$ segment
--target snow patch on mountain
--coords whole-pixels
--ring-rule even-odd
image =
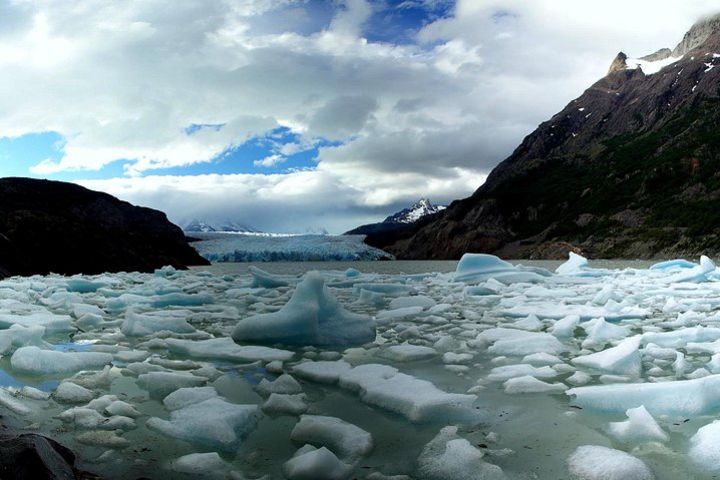
[[[672,56],[658,60],[651,61],[640,58],[628,58],[626,61],[628,69],[632,69],[641,68],[646,75],[651,75],[656,73],[668,66],[682,59],[684,57],[682,56],[675,57]]]

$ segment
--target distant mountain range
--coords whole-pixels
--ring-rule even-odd
[[[674,49],[662,49],[654,54],[632,60],[622,52],[613,61],[607,74],[526,138],[508,158],[498,165],[471,197],[453,202],[446,210],[420,219],[399,230],[370,232],[365,242],[405,259],[454,259],[469,251],[492,253],[507,258],[559,258],[571,250],[596,258],[648,258],[720,254],[720,70],[720,14],[697,22]]]
[[[363,225],[347,232],[348,235],[357,234],[367,235],[381,233],[386,233],[402,229],[408,225],[412,224],[423,218],[437,213],[445,209],[445,206],[439,206],[432,204],[430,200],[426,198],[422,198],[409,207],[401,210],[387,217],[381,222],[371,224]]]
[[[233,233],[259,233],[259,231],[241,224],[228,220],[218,223],[202,221],[195,219],[182,226],[183,231],[190,233],[230,232]]]

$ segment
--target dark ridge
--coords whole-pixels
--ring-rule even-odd
[[[616,68],[525,138],[513,153],[490,173],[485,183],[470,197],[456,202],[415,229],[402,230],[390,235],[370,235],[366,241],[403,259],[456,259],[466,252],[488,252],[507,258],[560,258],[572,250],[594,258],[650,258],[720,254],[720,76],[720,48],[720,19],[714,17],[696,25],[681,43],[683,58],[648,76],[640,69]]]
[[[54,181],[9,177],[0,179],[0,276],[56,273],[61,274],[96,274],[105,272],[132,271],[148,272],[165,265],[182,268],[192,265],[209,264],[187,242],[181,229],[169,221],[164,213],[156,210],[131,205],[108,194],[90,190],[75,184]]]

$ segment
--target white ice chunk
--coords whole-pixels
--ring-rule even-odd
[[[567,391],[567,395],[576,396],[573,403],[584,408],[605,412],[622,413],[629,409],[643,405],[651,414],[690,417],[709,414],[720,410],[720,375],[711,375],[699,379],[661,382],[662,383],[634,383],[577,387]]]
[[[488,380],[495,381],[505,381],[509,379],[524,376],[530,376],[538,378],[549,378],[556,377],[559,373],[549,366],[537,367],[526,364],[513,364],[493,368],[487,378]]]
[[[416,477],[423,480],[503,480],[507,478],[501,468],[483,460],[484,454],[465,439],[461,438],[457,435],[457,427],[444,427],[438,435],[425,446],[417,461],[417,468]]]
[[[29,346],[31,345],[46,348],[50,345],[43,340],[45,332],[45,327],[41,326],[25,326],[18,324],[13,324],[8,329],[0,330],[0,355],[5,355],[17,348],[24,346]]]
[[[5,388],[0,388],[0,405],[1,405],[18,414],[23,415],[27,415],[33,411],[27,403],[18,398]]]
[[[210,386],[204,387],[186,387],[180,388],[167,395],[163,400],[164,406],[169,410],[177,410],[208,399],[217,397],[218,395],[214,387]]]
[[[439,389],[431,383],[400,372],[396,369],[385,365],[373,364],[365,364],[356,367],[342,374],[339,381],[341,387],[358,392],[362,401],[400,414],[414,422],[423,422],[441,418],[445,420],[467,418],[471,413],[471,406],[476,399],[475,395],[447,393]]]
[[[261,408],[266,413],[272,415],[280,415],[282,414],[296,416],[306,412],[308,408],[305,394],[284,394],[272,393],[268,398]]]
[[[136,337],[141,336],[145,336],[162,331],[166,331],[176,333],[193,333],[196,329],[188,323],[184,318],[166,315],[156,315],[138,314],[131,310],[126,313],[121,329],[123,335]]]
[[[541,332],[524,332],[526,335],[508,335],[509,338],[497,340],[487,351],[495,355],[518,356],[523,356],[542,352],[556,355],[569,350],[567,346],[562,344],[556,337],[550,334]]]
[[[58,402],[67,403],[81,403],[88,402],[93,399],[95,395],[92,391],[74,383],[68,381],[64,381],[59,384],[54,393],[53,396]]]
[[[230,338],[224,337],[204,340],[166,339],[166,346],[171,352],[197,359],[215,359],[236,362],[268,361],[288,361],[295,355],[291,351],[255,345],[243,346],[237,344]]]
[[[210,452],[206,453],[194,453],[182,456],[171,462],[170,468],[174,471],[195,476],[195,478],[226,478],[226,474],[229,469],[228,464],[219,456],[217,452]]]
[[[252,281],[251,286],[254,288],[276,288],[290,285],[289,280],[278,275],[274,275],[254,266],[250,266],[248,269],[252,276]]]
[[[418,345],[414,345],[405,343],[405,344],[395,345],[379,350],[377,354],[378,356],[398,362],[407,362],[428,360],[437,356],[438,352],[434,348]]]
[[[599,352],[574,358],[571,362],[577,365],[587,367],[600,372],[623,375],[639,376],[641,369],[641,357],[638,350],[642,336],[637,335],[633,337],[625,339],[616,346]]]
[[[299,422],[295,426],[291,433],[291,440],[313,445],[317,447],[324,446],[328,448],[340,458],[349,463],[353,463],[370,453],[373,447],[373,441],[370,433],[352,424],[335,417],[314,415],[302,415]]]
[[[629,409],[625,412],[629,420],[618,422],[611,422],[608,428],[608,432],[619,441],[625,443],[638,443],[652,441],[665,442],[670,438],[661,428],[650,413],[642,405],[638,407]]]
[[[34,375],[51,375],[76,372],[81,370],[94,369],[99,369],[112,362],[113,356],[107,353],[91,352],[64,352],[41,349],[35,346],[21,347],[12,355],[10,364],[15,372]]]
[[[351,369],[351,365],[344,361],[328,361],[304,362],[294,366],[292,372],[298,376],[315,382],[331,384],[336,383],[341,375]]]
[[[561,359],[554,355],[543,352],[531,354],[523,357],[522,362],[537,366],[551,365],[555,365],[563,362]]]
[[[555,272],[560,275],[574,275],[582,273],[586,269],[588,268],[588,262],[586,258],[571,251],[569,254],[569,259],[558,267],[556,268]]]
[[[258,405],[238,405],[230,403],[220,398],[212,398],[172,411],[170,415],[170,421],[154,417],[147,420],[147,427],[173,437],[210,448],[228,451],[235,451],[245,435],[255,428],[258,418]]]
[[[283,474],[289,480],[342,480],[347,478],[350,474],[352,470],[352,466],[342,462],[329,450],[324,447],[317,449],[313,448],[307,449],[303,448],[291,459],[286,462],[283,466]]]
[[[421,307],[422,309],[426,309],[435,306],[436,302],[431,298],[426,296],[420,295],[415,296],[410,296],[394,298],[390,303],[389,306],[390,309],[395,309],[411,307]]]
[[[643,461],[622,451],[602,446],[590,445],[584,445],[578,447],[569,457],[567,461],[570,474],[579,480],[654,480],[655,476]]]
[[[123,416],[116,416],[106,417],[102,415],[95,409],[84,407],[75,407],[61,413],[57,416],[64,422],[74,423],[78,428],[112,430],[121,429],[126,430],[136,428],[135,421],[131,418]]]
[[[196,387],[204,385],[208,379],[204,377],[200,377],[187,373],[161,372],[150,372],[138,376],[137,382],[138,386],[148,391],[153,398],[163,398],[177,389],[183,387]]]
[[[270,395],[271,393],[290,394],[302,393],[302,387],[290,374],[282,374],[274,380],[270,381],[264,378],[260,382],[257,387],[258,392],[266,396]]]
[[[536,393],[557,393],[564,392],[568,387],[561,383],[548,383],[528,375],[509,379],[504,384],[504,391],[509,394]]]
[[[559,338],[568,338],[573,337],[574,331],[580,323],[580,316],[576,315],[570,315],[557,320],[550,330],[551,334]]]
[[[705,471],[715,473],[720,473],[720,450],[717,445],[720,445],[720,421],[717,420],[702,427],[690,438],[688,454],[692,462]]]
[[[616,325],[608,322],[603,318],[598,318],[589,321],[581,325],[587,334],[587,338],[583,342],[583,347],[597,345],[602,345],[612,340],[616,340],[625,338],[630,334],[630,330],[625,327]]]

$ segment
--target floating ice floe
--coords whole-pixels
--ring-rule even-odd
[[[286,350],[254,345],[242,346],[237,344],[229,337],[201,340],[166,339],[166,346],[172,352],[193,358],[204,359],[214,359],[235,362],[264,361],[286,361],[294,357],[294,352]]]
[[[170,412],[170,421],[155,417],[147,420],[147,426],[164,434],[206,447],[227,451],[233,451],[250,431],[254,429],[257,423],[259,412],[257,405],[236,405],[216,396],[196,403],[192,403]]]
[[[417,461],[417,478],[425,480],[471,480],[475,479],[490,480],[507,480],[506,476],[500,467],[484,460],[484,453],[457,434],[457,427],[444,427],[434,439],[425,446]]]
[[[671,381],[657,383],[636,383],[586,386],[570,389],[565,393],[576,398],[572,401],[581,407],[603,412],[611,412],[620,413],[635,407],[643,406],[654,415],[663,415],[689,417],[712,414],[720,410],[720,375],[713,375],[691,380]]]
[[[48,375],[70,373],[90,369],[99,369],[112,362],[113,358],[111,354],[96,352],[64,352],[41,349],[35,346],[28,346],[17,349],[10,359],[12,369],[20,373],[35,375]]]
[[[569,458],[567,462],[570,473],[576,478],[582,480],[654,480],[655,476],[645,463],[636,457],[622,451],[602,446],[592,445],[585,445],[577,448]]]

